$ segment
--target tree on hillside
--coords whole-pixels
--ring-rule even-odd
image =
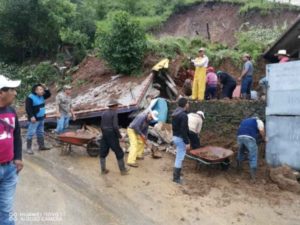
[[[93,42],[95,31],[95,21],[88,18],[93,18],[92,9],[82,3],[80,6],[66,0],[0,0],[0,57],[2,60],[9,61],[21,62],[30,57],[48,57],[52,54],[57,53],[58,47],[66,43],[82,49],[89,42]]]
[[[122,11],[115,13],[112,17],[110,26],[108,30],[103,30],[99,29],[98,34],[98,38],[96,43],[100,48],[100,53],[103,58],[115,69],[117,73],[131,74],[141,68],[142,63],[144,56],[146,48],[146,38],[145,33],[137,21],[131,18],[128,13]]]

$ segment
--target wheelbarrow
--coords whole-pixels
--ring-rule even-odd
[[[71,132],[66,132],[59,135],[58,136],[58,140],[63,144],[62,149],[62,154],[64,155],[69,154],[72,150],[72,145],[78,146],[82,146],[86,147],[87,152],[89,156],[93,157],[97,157],[99,153],[100,143],[98,139],[97,141],[96,135],[84,132],[75,132],[69,131]]]
[[[188,153],[187,151],[186,157],[197,161],[197,165],[198,169],[201,164],[202,164],[210,166],[213,165],[220,165],[223,170],[227,170],[229,168],[230,164],[230,156],[232,156],[234,151],[220,147],[212,146],[206,146],[204,147],[192,150],[191,149]]]

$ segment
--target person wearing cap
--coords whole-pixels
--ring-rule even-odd
[[[244,62],[243,69],[241,75],[238,79],[238,80],[242,82],[241,85],[241,97],[244,99],[250,99],[251,95],[251,90],[253,79],[253,75],[254,69],[253,64],[251,60],[251,57],[248,53],[244,54],[242,58]]]
[[[193,63],[196,69],[195,68],[195,73],[193,82],[192,97],[193,100],[204,100],[205,95],[206,81],[206,69],[208,65],[209,61],[208,57],[205,54],[205,49],[200,47],[198,57],[194,59],[191,60]]]
[[[207,88],[206,89],[206,100],[213,99],[216,97],[216,94],[218,82],[218,78],[213,67],[208,67],[207,70],[206,80],[206,84]]]
[[[130,144],[129,153],[127,161],[127,165],[131,166],[132,167],[138,167],[138,165],[136,162],[137,159],[143,159],[144,149],[146,142],[147,142],[148,130],[149,123],[154,120],[157,121],[158,119],[158,112],[154,110],[146,113],[140,113],[130,124],[127,130]]]
[[[41,84],[37,84],[32,87],[32,91],[31,92],[26,99],[25,103],[25,107],[29,123],[28,129],[27,131],[26,138],[27,144],[26,153],[31,154],[35,154],[32,150],[32,139],[35,134],[37,137],[37,141],[39,148],[40,151],[45,150],[50,150],[50,148],[46,146],[45,147],[44,138],[44,130],[45,108],[45,100],[49,98],[51,96],[51,92],[50,91],[45,85]]]
[[[69,125],[70,118],[72,117],[73,120],[77,120],[73,110],[72,105],[72,97],[71,99],[72,87],[69,85],[64,85],[63,87],[63,91],[60,92],[56,97],[56,108],[57,126],[55,132],[58,134],[62,134]]]
[[[222,71],[218,71],[217,74],[220,83],[222,87],[221,96],[222,99],[232,99],[233,93],[236,87],[236,81],[232,76],[227,73]]]
[[[246,150],[248,153],[248,157],[250,169],[250,174],[253,181],[255,180],[257,168],[258,148],[257,144],[257,140],[260,134],[265,141],[264,123],[257,117],[251,117],[245,119],[241,121],[237,134],[238,151],[237,158],[237,169],[240,170],[242,166],[242,162],[243,162],[245,158],[244,154]]]
[[[15,111],[11,106],[17,94],[16,89],[20,84],[22,82],[19,80],[11,80],[4,76],[0,74],[0,225],[11,225],[15,224],[11,215],[13,215],[13,204],[19,172],[23,169],[22,154],[22,144],[20,128],[17,115]]]
[[[191,149],[195,149],[200,148],[200,140],[199,136],[202,128],[203,120],[204,119],[205,119],[204,113],[202,111],[198,111],[195,113],[190,113],[189,112],[188,117],[189,137],[191,146]]]
[[[283,49],[279,50],[278,50],[277,54],[274,55],[277,56],[279,61],[279,63],[285,63],[289,61],[290,59],[289,60],[289,55],[288,55],[286,50]]]
[[[118,118],[117,111],[116,111],[119,104],[116,100],[111,99],[108,104],[108,106],[109,110],[106,111],[102,114],[101,119],[101,125],[100,125],[102,132],[102,137],[100,145],[100,162],[101,174],[106,175],[109,171],[106,167],[106,158],[109,153],[109,149],[113,150],[117,159],[118,164],[121,175],[127,175],[129,170],[125,167],[124,157],[124,153],[120,145],[119,139],[122,139],[121,132],[120,134],[118,123]]]
[[[181,184],[180,183],[182,182],[180,177],[182,165],[186,153],[190,148],[189,132],[187,111],[189,110],[189,103],[187,99],[185,98],[180,98],[177,103],[178,106],[172,114],[172,126],[173,136],[172,140],[176,147],[176,156],[174,165],[173,176],[173,182]]]

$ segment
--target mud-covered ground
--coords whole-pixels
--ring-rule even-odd
[[[183,169],[184,185],[177,185],[171,181],[174,156],[169,153],[163,153],[163,159],[152,159],[150,155],[146,155],[144,160],[139,162],[140,168],[131,168],[129,176],[120,176],[114,155],[110,152],[107,165],[110,173],[104,177],[99,174],[99,167],[98,158],[90,158],[83,147],[74,147],[70,155],[62,156],[59,149],[55,148],[50,151],[38,152],[33,156],[25,155],[25,167],[21,174],[17,190],[16,205],[16,215],[20,216],[24,213],[37,212],[43,215],[48,212],[58,213],[60,217],[57,221],[47,221],[31,222],[19,220],[17,224],[61,225],[137,224],[190,224],[213,225],[220,224],[225,225],[230,224],[285,225],[294,225],[299,224],[300,218],[299,209],[300,199],[299,195],[281,190],[269,180],[267,168],[263,160],[259,161],[258,181],[253,185],[249,180],[248,168],[246,163],[241,174],[237,173],[233,167],[227,171],[223,171],[218,167],[201,166],[196,170],[197,163],[186,158]]]

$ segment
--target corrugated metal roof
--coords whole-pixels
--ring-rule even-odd
[[[72,99],[73,106],[77,118],[80,119],[98,117],[102,115],[102,113],[108,109],[107,105],[110,99],[113,98],[117,100],[120,104],[117,110],[119,114],[120,113],[132,112],[140,108],[143,104],[143,100],[152,87],[153,75],[152,73],[144,78],[138,79],[133,77],[129,78],[125,76],[113,77],[94,88],[90,88],[87,92],[77,96]],[[46,122],[56,121],[55,114],[55,103],[53,102],[46,105],[46,113],[47,115]],[[27,120],[26,115],[24,115],[20,118],[20,122],[24,122]]]

